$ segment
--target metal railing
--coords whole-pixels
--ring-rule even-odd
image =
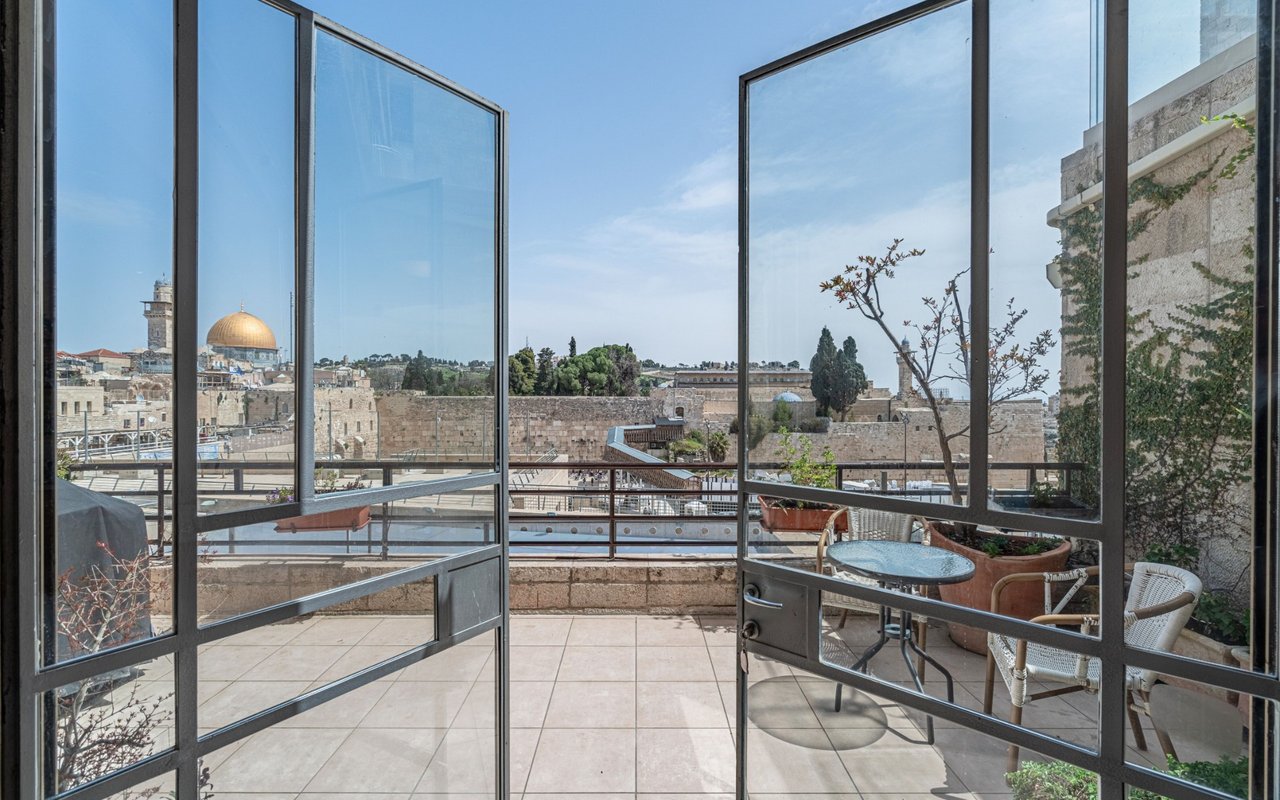
[[[640,553],[689,558],[730,555],[736,546],[737,486],[733,465],[717,463],[639,463],[608,461],[555,461],[552,454],[510,464],[508,514],[513,552],[517,555],[616,557]],[[349,529],[329,537],[282,537],[238,536],[234,529],[213,545],[229,554],[251,547],[273,547],[289,552],[341,547],[345,552],[377,555],[386,558],[418,548],[470,544],[475,541],[405,538],[392,535],[395,524],[478,522],[459,505],[457,518],[450,518],[448,508],[430,509],[430,497],[413,505],[400,501],[373,506],[364,537]],[[156,525],[151,544],[158,555],[166,552],[171,516],[166,498],[172,490],[170,462],[146,460],[75,463],[70,468],[77,483],[109,495],[155,499],[144,507],[144,517]],[[909,480],[912,475],[932,476],[942,472],[939,462],[843,462],[836,465],[836,485],[873,493],[931,499],[943,505],[951,500],[951,489],[943,482]],[[220,498],[265,497],[268,492],[293,485],[282,474],[280,461],[200,461],[201,495]],[[1050,492],[1055,498],[1069,498],[1085,465],[1061,462],[995,462],[988,469],[1022,473],[1021,485],[992,493],[994,501]],[[319,462],[317,468],[340,470],[346,479],[355,472],[370,485],[392,486],[403,471],[492,469],[489,462],[386,460]],[[681,485],[659,486],[656,481],[672,482],[673,468],[690,477]],[[752,469],[784,473],[784,465],[762,463]],[[275,481],[254,480],[254,472],[274,474]],[[753,500],[748,513],[753,520],[759,517],[759,504]],[[487,523],[481,525],[485,542],[492,534]],[[968,463],[954,464],[958,474],[963,475]],[[760,546],[786,547],[761,538]]]

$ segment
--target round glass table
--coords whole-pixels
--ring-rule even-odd
[[[907,592],[916,592],[922,587],[963,582],[972,578],[976,567],[970,559],[943,549],[909,542],[866,540],[837,542],[826,548],[826,559],[836,572],[848,572],[874,580],[882,587]],[[920,672],[908,649],[930,664],[943,675],[946,682],[948,702],[954,702],[954,681],[949,671],[915,642],[912,611],[900,609],[896,623],[889,608],[881,606],[879,610],[879,640],[865,650],[851,667],[853,671],[866,672],[871,660],[891,638],[899,640],[899,650],[918,692],[925,693]],[[933,719],[927,716],[927,737],[930,744],[934,742]],[[837,684],[836,711],[840,709],[843,684]]]

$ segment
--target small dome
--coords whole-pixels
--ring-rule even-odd
[[[779,402],[796,403],[803,402],[801,397],[792,392],[786,391],[779,394],[774,398],[774,402]]]
[[[273,350],[277,349],[276,339],[270,328],[260,318],[241,310],[221,318],[209,329],[206,339],[207,344],[211,346]]]

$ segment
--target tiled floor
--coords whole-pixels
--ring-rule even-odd
[[[511,677],[512,797],[530,800],[585,794],[580,800],[671,800],[676,795],[697,795],[704,800],[727,800],[734,788],[734,638],[732,621],[724,618],[517,616],[512,621]],[[219,751],[206,759],[216,797],[380,800],[393,797],[492,796],[494,677],[492,637],[470,641]],[[788,795],[793,798],[987,798],[1006,797],[1003,745],[939,719],[936,746],[926,745],[920,715],[846,687],[842,711],[834,710],[834,684],[775,662],[754,659],[749,668],[749,790],[756,796]],[[403,651],[431,627],[427,617],[317,617],[275,625],[209,646],[202,652],[200,723],[203,733]],[[1096,735],[1096,698],[1079,694],[1037,702],[1028,708],[1023,724],[1072,741],[1091,743]],[[952,646],[939,629],[932,633],[929,651],[949,666],[956,677],[956,700],[969,707],[980,708],[984,660]],[[888,680],[903,681],[908,677],[897,648],[886,648],[873,662],[873,673]],[[875,636],[870,618],[855,617],[837,634],[858,652]],[[172,683],[171,670],[159,661],[138,684],[155,696]],[[945,687],[931,670],[926,690],[941,696]],[[995,711],[1008,713],[1007,693]]]

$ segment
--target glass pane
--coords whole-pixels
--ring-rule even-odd
[[[295,140],[295,18],[257,0],[233,0],[200,7],[200,66],[199,393],[196,401],[200,459],[206,463],[200,481],[201,513],[224,512],[271,502],[275,492],[292,487],[296,401],[293,379],[293,313],[295,278],[294,144]]]
[[[142,782],[122,792],[110,796],[110,800],[149,800],[156,797],[170,797],[176,790],[176,773],[170,772],[151,780]],[[201,785],[201,800],[207,800],[210,796],[207,785]]]
[[[54,762],[47,767],[46,795],[57,794],[125,768],[155,753],[173,746],[174,718],[174,678],[172,657],[167,657],[97,675],[81,682],[65,685],[45,694],[47,753]]]
[[[417,665],[344,695],[211,754],[204,760],[217,793],[327,793],[459,794],[492,795],[496,782],[492,645],[492,635],[478,637],[477,646],[463,645],[446,650]],[[455,680],[446,682],[414,680],[411,672],[465,651],[483,657],[447,666]],[[479,700],[488,696],[487,708]]]
[[[857,797],[951,797],[1035,799],[1093,797],[1096,775],[1023,749],[1011,774],[1007,745],[999,740],[936,719],[934,742],[929,743],[921,714],[875,694],[843,686],[837,696],[837,684],[805,671],[753,656],[749,666],[760,677],[748,688],[748,787],[755,794],[808,797],[816,793]]]
[[[1150,689],[1133,693],[1134,717],[1142,734],[1141,746],[1127,749],[1128,760],[1133,764],[1171,774],[1197,785],[1242,798],[1247,798],[1250,763],[1248,748],[1252,696],[1168,676],[1150,676],[1142,685]],[[1127,796],[1136,800],[1159,800],[1157,794],[1131,787]]]
[[[885,491],[962,503],[968,486],[962,463],[967,461],[969,277],[970,6],[962,3],[754,82],[750,88],[750,335],[753,413],[744,429],[750,432],[752,467],[759,477],[800,484],[834,486],[825,464],[874,462],[894,467]],[[762,391],[766,385],[790,374],[784,365],[795,362],[809,365],[810,385]]]
[[[203,539],[198,574],[198,605],[201,621],[208,623],[399,570],[403,567],[497,543],[492,487],[301,516],[209,532]]]
[[[392,483],[412,482],[494,469],[494,375],[496,118],[491,112],[339,38],[320,31],[316,44],[315,284],[314,315],[316,466],[330,469],[340,462],[360,462],[363,467],[394,466]],[[317,492],[342,490],[351,484],[317,481]]]
[[[200,647],[200,728],[206,733],[371,666],[436,639],[436,583],[433,577],[322,610],[318,613],[240,633]]]
[[[990,320],[991,324],[989,472],[992,508],[1058,517],[1097,518],[1099,419],[1096,397],[1099,330],[1096,307],[1078,302],[1082,293],[1096,290],[1100,273],[1100,205],[1091,193],[1089,205],[1079,203],[1079,193],[1098,188],[1101,151],[1098,129],[1090,130],[1089,62],[1092,43],[1088,5],[1065,0],[1045,3],[996,2],[991,8],[990,181]],[[1022,112],[1032,105],[1041,111],[1031,116]],[[1081,134],[1089,144],[1081,150]]]
[[[1256,473],[1252,457],[1256,181],[1255,139],[1256,69],[1250,38],[1240,43],[1242,59],[1193,60],[1179,71],[1161,73],[1163,80],[1146,99],[1131,98],[1127,389],[1126,518],[1125,558],[1152,564],[1157,583],[1135,581],[1128,600],[1133,607],[1152,606],[1188,591],[1192,604],[1148,622],[1147,631],[1130,630],[1126,638],[1135,646],[1157,648],[1220,663],[1235,663],[1232,649],[1249,643],[1252,584],[1253,527],[1252,486]],[[1245,3],[1208,4],[1200,16],[1172,18],[1148,3],[1130,12],[1132,30],[1179,24],[1177,41],[1198,39],[1206,49],[1219,29],[1247,10]],[[1162,65],[1161,52],[1139,50],[1132,57],[1140,70]]]
[[[48,520],[44,544],[51,567],[44,611],[58,636],[44,648],[49,662],[71,655],[61,620],[68,608],[96,605],[96,612],[127,607],[128,621],[87,647],[98,651],[168,630],[172,606],[167,584],[147,579],[171,532],[171,497],[160,496],[154,464],[172,457],[171,384],[172,287],[168,278],[172,263],[172,9],[136,1],[112,8],[94,2],[70,2],[57,14],[57,45],[56,253],[54,343],[44,368],[53,387],[44,424],[56,442],[56,516]],[[86,595],[91,584],[103,590],[91,601]]]

